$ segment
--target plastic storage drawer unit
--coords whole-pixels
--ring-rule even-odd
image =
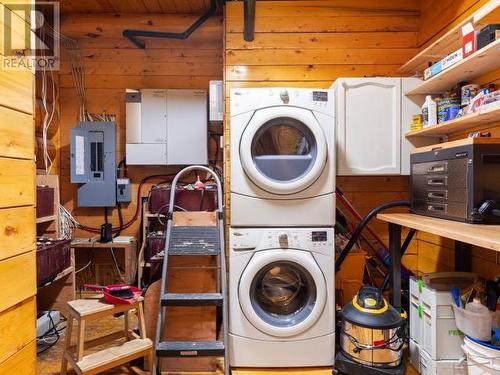
[[[426,352],[432,360],[457,360],[463,357],[463,353],[461,349],[462,337],[456,325],[452,307],[453,302],[450,291],[452,287],[464,288],[472,284],[478,278],[476,274],[461,272],[445,272],[424,275],[422,281],[412,278],[410,282],[410,338],[420,346],[420,352]]]

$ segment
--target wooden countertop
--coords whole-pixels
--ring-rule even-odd
[[[124,236],[126,237],[119,237],[110,242],[106,243],[102,243],[98,241],[98,237],[88,238],[75,238],[71,243],[71,247],[76,248],[111,248],[109,247],[118,248],[124,248],[128,247],[136,242],[135,237]]]
[[[377,215],[378,219],[384,221],[426,232],[466,243],[500,252],[500,225],[491,225],[471,224],[448,220],[435,218],[408,213],[393,213],[389,214],[381,214]]]

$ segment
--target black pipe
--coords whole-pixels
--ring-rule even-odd
[[[409,207],[411,202],[407,201],[399,200],[385,203],[378,206],[371,210],[363,219],[357,226],[349,241],[345,247],[340,254],[335,264],[335,272],[339,271],[343,262],[357,241],[362,231],[373,217],[375,217],[379,212],[390,208],[399,207]]]
[[[244,40],[250,42],[254,40],[255,24],[255,18],[256,0],[244,0]]]
[[[146,45],[143,41],[139,40],[138,37],[156,38],[175,39],[182,40],[186,39],[195,31],[210,17],[216,12],[218,0],[212,0],[209,9],[202,15],[190,26],[183,32],[178,33],[174,32],[164,32],[144,30],[137,30],[127,29],[122,32],[122,35],[127,38],[136,46],[141,49],[145,49]]]

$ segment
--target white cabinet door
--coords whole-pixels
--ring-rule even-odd
[[[409,78],[402,78],[402,93],[401,114],[402,138],[401,161],[401,175],[410,175],[410,155],[413,148],[410,142],[406,139],[405,134],[409,132],[411,128],[412,119],[413,115],[421,113],[421,108],[425,100],[425,95],[415,95],[407,96],[404,94],[422,83],[422,81],[418,78],[407,77]]]
[[[401,78],[348,78],[336,80],[337,133],[338,175],[378,175],[401,174]]]

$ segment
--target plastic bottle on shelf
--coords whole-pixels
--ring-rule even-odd
[[[437,105],[430,95],[427,95],[424,103],[422,107],[423,126],[424,128],[438,124],[437,123]]]
[[[466,310],[471,312],[480,314],[489,313],[489,312],[488,308],[481,303],[479,298],[474,298],[472,302],[467,303],[465,307]]]

